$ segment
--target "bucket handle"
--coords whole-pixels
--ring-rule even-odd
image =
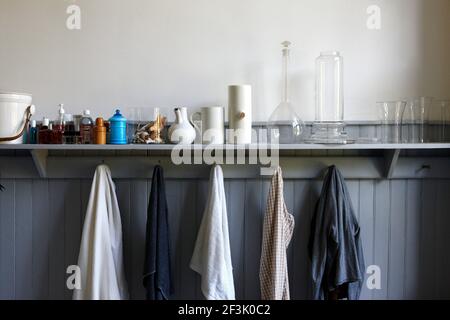
[[[24,125],[21,131],[17,135],[10,137],[0,137],[0,142],[7,142],[16,140],[23,136],[28,126],[32,116],[32,108],[34,108],[34,106],[28,106],[25,112],[26,117]]]

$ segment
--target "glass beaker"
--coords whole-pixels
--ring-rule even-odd
[[[380,139],[382,143],[400,143],[404,140],[401,139],[402,118],[406,105],[406,101],[394,101],[390,102],[378,102],[377,105],[379,111],[381,123],[381,130]]]
[[[433,98],[427,97],[422,97],[418,98],[414,98],[407,101],[402,117],[402,141],[405,143],[424,143],[432,140],[432,136],[430,128],[430,110],[433,102]]]
[[[339,52],[322,52],[316,60],[316,115],[312,130],[311,142],[320,143],[344,144],[350,142],[345,131],[344,114],[344,101],[343,70],[343,58]]]

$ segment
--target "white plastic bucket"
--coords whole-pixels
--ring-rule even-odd
[[[27,94],[11,93],[0,93],[0,140],[10,140],[8,141],[0,141],[0,144],[19,144],[23,143],[23,133],[27,131],[23,129],[27,123],[27,119],[29,119],[35,108],[31,105],[32,101],[32,96]],[[18,137],[15,139],[11,138]]]

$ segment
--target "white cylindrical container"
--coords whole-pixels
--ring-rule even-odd
[[[228,107],[229,117],[229,124],[228,143],[233,144],[250,144],[252,141],[252,87],[249,85],[233,85],[229,87]]]
[[[26,123],[27,116],[26,112],[28,107],[31,106],[32,100],[32,96],[27,94],[9,93],[0,93],[0,140],[4,140],[19,135],[22,131]],[[0,143],[7,144],[19,144],[23,143],[23,136],[21,136],[15,140],[5,141],[0,141]],[[35,110],[31,110],[32,113]]]

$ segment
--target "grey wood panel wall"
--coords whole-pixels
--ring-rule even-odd
[[[356,213],[361,225],[366,264],[380,266],[382,273],[382,290],[369,290],[365,287],[362,294],[362,299],[415,299],[450,298],[450,251],[447,246],[450,239],[450,180],[349,180],[348,185]],[[90,190],[90,180],[1,180],[6,192],[0,192],[0,299],[71,299],[71,292],[65,288],[66,266],[76,264],[84,214]],[[225,182],[228,206],[233,265],[237,298],[248,299],[260,299],[258,278],[263,216],[270,181],[261,179],[233,180]],[[208,180],[167,180],[172,258],[175,299],[202,299],[198,276],[188,267],[207,194]],[[321,181],[309,180],[285,180],[285,195],[288,208],[295,217],[296,227],[288,254],[289,270],[292,298],[297,299],[309,299],[311,292],[307,246],[310,221],[321,186]],[[116,180],[124,233],[124,254],[126,274],[132,299],[144,298],[141,280],[143,261],[147,202],[151,184],[150,180]]]

